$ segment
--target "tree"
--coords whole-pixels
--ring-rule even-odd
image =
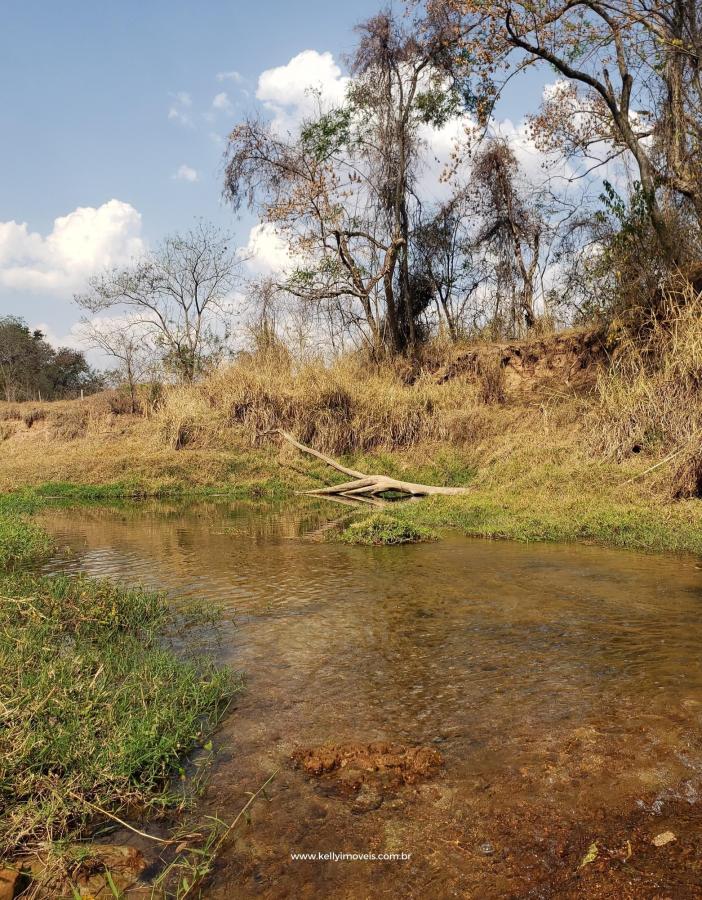
[[[79,306],[93,313],[119,309],[128,313],[133,327],[143,333],[159,351],[164,365],[182,381],[191,382],[222,357],[229,331],[232,312],[231,300],[238,281],[240,261],[228,245],[228,241],[211,225],[200,223],[187,233],[168,236],[157,250],[126,268],[112,270],[90,279],[90,291],[74,297]]]
[[[43,396],[47,399],[55,399],[78,396],[82,392],[90,393],[103,388],[103,381],[102,376],[95,372],[89,365],[82,351],[71,348],[58,347],[47,360],[40,374],[40,388]]]
[[[502,292],[506,292],[509,299],[508,315],[514,330],[519,333],[523,325],[528,331],[536,322],[535,299],[535,278],[538,270],[540,249],[543,226],[533,205],[529,205],[517,186],[518,163],[513,151],[504,140],[493,139],[475,157],[472,173],[472,183],[476,193],[483,222],[475,243],[490,252],[495,264],[495,272]]]
[[[82,352],[69,348],[61,347],[56,350],[49,345],[40,330],[31,330],[23,320],[17,317],[7,316],[0,319],[0,387],[7,401],[19,401],[42,398],[50,400],[76,396],[82,391],[93,391],[101,388],[101,379],[89,366]]]
[[[427,29],[421,40],[384,12],[359,27],[360,40],[352,62],[353,79],[344,105],[325,111],[320,104],[317,116],[303,124],[299,134],[280,136],[267,121],[250,120],[237,125],[229,138],[224,193],[236,210],[246,203],[286,238],[296,265],[284,284],[285,289],[308,304],[332,306],[345,327],[360,327],[376,352],[386,349],[396,354],[417,342],[416,323],[425,299],[413,296],[410,275],[410,231],[416,174],[421,159],[418,129],[422,123],[441,124],[456,109],[457,97],[439,66],[450,40],[445,28]]]
[[[520,69],[543,62],[556,69],[564,81],[547,95],[542,111],[532,122],[535,136],[546,146],[559,147],[568,155],[595,156],[594,166],[623,156],[633,162],[660,250],[667,262],[678,267],[689,262],[690,248],[676,233],[675,218],[690,216],[698,232],[702,224],[702,84],[699,73],[702,56],[702,6],[691,0],[473,0],[437,0],[430,4],[437,15],[446,7],[463,14],[463,38],[454,45],[457,63],[467,63],[484,101],[477,107],[484,124],[504,84]]]
[[[134,323],[128,319],[111,318],[83,319],[82,326],[83,338],[92,347],[101,351],[114,359],[117,364],[116,374],[128,387],[130,398],[131,412],[136,413],[139,407],[137,395],[137,387],[154,368],[155,364],[154,348],[148,344],[148,336]]]
[[[478,289],[485,281],[487,276],[484,257],[478,258],[475,252],[473,231],[477,220],[477,213],[465,189],[459,189],[450,200],[440,206],[425,222],[419,221],[414,231],[415,268],[429,280],[433,298],[436,303],[439,320],[444,321],[451,339],[455,341],[467,330],[474,326],[482,311],[474,307]],[[473,314],[471,323],[467,321],[469,311]]]
[[[0,319],[0,379],[5,398],[8,402],[25,398],[30,390],[36,387],[43,362],[49,356],[50,348],[43,340],[43,336],[40,330],[31,331],[23,320],[12,316],[7,316]]]

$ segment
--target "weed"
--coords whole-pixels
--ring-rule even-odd
[[[16,516],[0,513],[0,569],[25,565],[38,559],[48,554],[52,548],[53,543],[48,534],[39,526]]]

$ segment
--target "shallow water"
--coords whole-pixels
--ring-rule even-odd
[[[201,812],[231,819],[272,771],[281,769],[252,818],[223,852],[206,897],[608,897],[701,896],[699,792],[702,796],[702,575],[695,558],[662,558],[584,546],[526,545],[447,537],[439,543],[389,548],[356,548],[320,540],[324,523],[339,516],[338,508],[316,504],[281,508],[244,503],[189,506],[139,505],[125,509],[52,511],[43,520],[73,555],[60,554],[46,565],[46,571],[84,571],[205,598],[226,614],[216,652],[222,661],[246,673],[246,687],[218,733],[218,757]],[[366,744],[377,740],[439,749],[444,763],[435,775],[408,784],[311,776],[289,762],[296,748]],[[409,853],[408,861],[292,861],[290,852]],[[656,849],[650,838],[670,829],[678,840]],[[598,860],[580,868],[583,854],[597,840]]]

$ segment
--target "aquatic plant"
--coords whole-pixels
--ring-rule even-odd
[[[18,517],[0,513],[0,569],[26,564],[48,554],[52,547],[53,543],[46,531],[36,524]]]

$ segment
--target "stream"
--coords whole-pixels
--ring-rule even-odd
[[[437,543],[385,548],[353,547],[325,540],[325,526],[341,514],[334,505],[307,501],[283,506],[250,503],[138,504],[119,509],[49,510],[40,517],[62,548],[42,571],[83,572],[165,590],[171,597],[199,597],[224,614],[212,649],[219,662],[245,674],[245,684],[215,737],[216,759],[199,812],[230,821],[272,772],[279,773],[223,851],[205,896],[295,898],[701,897],[702,749],[702,570],[697,559],[637,554],[581,545],[531,545],[447,536]],[[292,859],[292,853],[396,856],[370,859]],[[658,848],[652,839],[669,830],[675,839]],[[410,756],[415,747],[426,748],[421,759]],[[583,862],[594,843],[594,859]]]

